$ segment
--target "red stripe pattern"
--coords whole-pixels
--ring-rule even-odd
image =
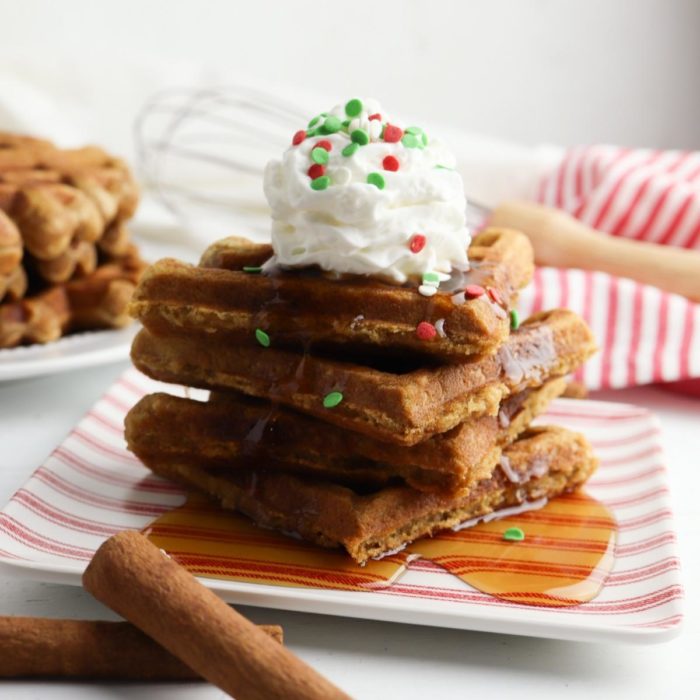
[[[554,636],[610,639],[611,634],[622,639],[664,638],[678,628],[682,619],[679,565],[656,423],[648,412],[630,405],[585,401],[556,400],[542,422],[562,425],[586,433],[601,459],[601,467],[586,490],[611,508],[619,524],[619,542],[614,570],[600,595],[589,603],[571,608],[538,608],[500,600],[474,590],[459,579],[428,561],[413,562],[400,580],[389,588],[364,592],[313,590],[313,597],[327,612],[357,614],[355,606],[360,606],[368,618],[434,623],[435,615],[452,627],[488,629],[509,624],[514,629],[535,634],[551,622]],[[41,572],[60,572],[65,580],[78,584],[87,561],[106,536],[123,529],[140,530],[160,514],[184,503],[184,494],[175,486],[153,476],[126,452],[121,428],[126,410],[144,394],[159,390],[175,391],[129,370],[81,421],[77,427],[15,495],[0,514],[0,563]],[[255,585],[209,579],[209,584],[232,601],[244,585],[249,603],[256,600]],[[299,589],[280,588],[274,592],[289,609],[310,609],[298,601]],[[586,285],[582,278],[568,282],[572,296]],[[257,602],[265,604],[265,587],[261,587]],[[618,360],[613,357],[610,372],[615,373]]]
[[[685,380],[700,377],[700,306],[680,297],[625,279],[614,279],[602,273],[544,268],[537,271],[533,283],[522,295],[519,305],[522,316],[556,305],[565,306],[580,313],[593,329],[599,341],[600,352],[576,377],[593,389]],[[700,152],[633,150],[605,145],[569,149],[557,167],[542,180],[537,197],[542,203],[560,208],[598,229],[611,235],[700,250]]]
[[[518,301],[519,313],[524,318],[544,308],[559,306],[570,308],[582,316],[590,326],[598,342],[599,351],[575,376],[591,389],[616,388],[653,383],[678,381],[700,377],[700,306],[684,298],[632,280],[613,277],[601,272],[543,267],[537,268],[532,283],[521,294]]]

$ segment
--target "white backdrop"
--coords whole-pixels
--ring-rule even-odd
[[[344,98],[352,94],[375,95],[395,114],[408,113],[424,119],[528,143],[552,142],[564,144],[599,141],[666,147],[700,147],[700,2],[693,0],[399,0],[337,2],[273,0],[120,0],[116,3],[91,0],[0,0],[2,31],[0,59],[0,103],[16,75],[52,78],[57,90],[71,90],[93,106],[91,122],[78,125],[88,136],[123,151],[130,139],[129,124],[139,103],[158,81],[155,63],[168,67],[168,82],[191,82],[195,76],[207,75],[234,81],[260,78]],[[0,106],[0,127],[12,124],[11,105]],[[50,99],[36,108],[52,110]],[[66,88],[66,78],[74,78],[71,88]]]

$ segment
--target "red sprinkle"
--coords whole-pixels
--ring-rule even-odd
[[[419,323],[416,329],[416,334],[419,339],[427,341],[433,339],[437,334],[436,328],[432,324],[424,321]]]
[[[369,115],[368,120],[380,120],[381,122],[381,114],[379,113],[373,113],[375,114]]]
[[[306,137],[306,131],[304,130],[298,130],[294,135],[292,140],[292,144],[294,145],[298,145],[304,141]]]
[[[398,171],[399,167],[399,162],[397,158],[391,155],[387,155],[383,160],[383,168],[388,171]]]
[[[503,301],[500,295],[496,289],[492,287],[487,287],[486,291],[487,291],[488,295],[493,302],[499,305],[503,306]]]
[[[412,253],[418,253],[425,247],[427,238],[421,234],[416,234],[411,237],[409,244],[409,247]]]
[[[400,141],[403,135],[403,132],[401,128],[388,124],[384,128],[383,140],[386,142],[392,143]]]
[[[332,150],[332,145],[330,141],[326,140],[321,140],[315,144],[315,148],[316,147],[322,148],[329,152]]]
[[[325,166],[321,164],[317,164],[315,163],[309,168],[308,173],[309,177],[313,180],[324,175],[325,173]]]
[[[466,297],[473,299],[477,298],[483,295],[485,292],[484,288],[478,285],[472,284],[474,285],[469,285],[465,288],[464,292]]]

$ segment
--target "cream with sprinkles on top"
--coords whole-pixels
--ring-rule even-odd
[[[375,100],[353,99],[311,119],[307,127],[294,134],[292,144],[279,160],[268,162],[264,178],[264,191],[272,211],[272,241],[276,263],[284,267],[318,266],[329,273],[371,275],[396,284],[413,283],[427,296],[454,270],[468,270],[467,250],[470,240],[465,218],[466,202],[461,176],[454,170],[455,158],[441,141],[416,126],[405,126],[388,116]]]

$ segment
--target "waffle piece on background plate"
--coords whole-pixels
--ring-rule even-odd
[[[0,207],[15,221],[23,238],[26,251],[37,260],[53,260],[66,252],[70,245],[76,241],[97,242],[109,226],[132,217],[138,202],[138,188],[125,164],[96,147],[61,150],[47,142],[24,138],[9,134],[0,134]]]
[[[43,343],[55,340],[67,333],[84,330],[118,328],[128,324],[131,320],[127,312],[128,302],[145,266],[134,246],[126,255],[109,260],[84,277],[57,284],[17,301],[0,304],[0,348],[9,348],[24,344]]]
[[[83,329],[119,327],[127,323],[126,305],[144,266],[130,240],[123,222],[133,215],[138,202],[138,189],[126,164],[94,146],[75,149],[61,149],[42,139],[0,132],[0,348],[54,340],[66,333]]]
[[[23,297],[27,288],[27,276],[21,264],[23,249],[22,241],[19,231],[13,221],[0,209],[0,303],[5,299],[16,300]]]
[[[44,282],[53,284],[67,281],[75,277],[84,276],[94,272],[98,263],[98,252],[94,243],[76,238],[63,253],[52,259],[40,260],[28,259],[25,263],[28,269]]]
[[[265,471],[263,462],[258,469],[234,473],[213,469],[205,461],[194,458],[179,460],[168,454],[149,454],[141,459],[155,473],[205,493],[221,503],[222,507],[243,512],[260,526],[298,535],[324,547],[343,547],[358,564],[397,550],[416,539],[444,529],[454,527],[483,515],[517,506],[541,507],[545,500],[575,490],[590,477],[597,465],[589,444],[581,435],[560,428],[546,427],[529,430],[503,451],[508,460],[510,477],[497,468],[490,478],[482,481],[464,495],[450,496],[421,492],[406,486],[392,486],[365,493],[325,481],[304,478],[276,471]]]
[[[148,455],[170,456],[173,460],[207,462],[213,471],[222,474],[249,469],[262,462],[268,468],[366,488],[386,486],[389,482],[403,480],[416,490],[446,493],[461,491],[490,476],[501,457],[503,447],[515,440],[546,407],[551,399],[561,394],[565,387],[565,378],[559,378],[546,383],[543,387],[515,394],[502,402],[497,416],[486,416],[463,423],[451,430],[411,447],[397,446],[342,429],[296,412],[236,394],[215,392],[206,403],[164,394],[147,395],[131,409],[125,421],[127,445],[132,452],[147,461]]]
[[[131,245],[131,240],[129,232],[125,222],[121,221],[116,221],[107,228],[97,244],[99,251],[105,255],[115,257],[126,254]]]
[[[15,223],[0,208],[0,275],[9,275],[20,265],[23,253],[23,246],[21,236]]]
[[[133,315],[155,332],[180,332],[228,335],[253,334],[259,329],[269,334],[275,345],[314,345],[370,347],[379,352],[411,350],[444,359],[491,353],[506,339],[512,322],[509,313],[519,290],[530,281],[533,269],[532,249],[527,238],[518,232],[502,229],[490,229],[476,235],[469,246],[470,271],[455,271],[452,278],[441,283],[431,296],[423,296],[415,286],[399,286],[357,275],[346,275],[339,280],[320,273],[319,269],[283,270],[272,263],[272,247],[232,237],[213,244],[203,255],[199,268],[166,258],[148,269],[131,305]]]
[[[364,358],[357,356],[354,363],[324,357],[233,342],[226,338],[204,337],[195,334],[157,335],[145,329],[139,332],[132,345],[132,359],[136,367],[153,378],[161,381],[215,390],[232,390],[278,402],[344,428],[396,444],[412,445],[449,430],[469,418],[497,413],[500,401],[509,394],[540,385],[548,379],[568,374],[578,368],[595,350],[594,340],[585,322],[567,309],[538,313],[526,321],[494,355],[460,363],[426,365],[425,357],[405,357],[401,365],[395,360],[372,365],[362,363]],[[326,406],[329,395],[341,400],[332,407]]]
[[[28,287],[28,279],[24,267],[20,265],[11,272],[5,275],[0,275],[0,304],[4,301],[10,302],[19,300],[24,297]]]

